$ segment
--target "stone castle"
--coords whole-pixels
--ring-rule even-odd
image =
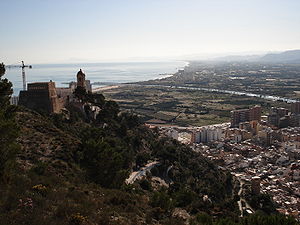
[[[18,104],[37,111],[42,111],[46,113],[60,113],[61,111],[68,103],[76,101],[73,95],[73,93],[77,86],[83,87],[90,92],[92,91],[90,81],[85,79],[85,73],[80,69],[77,75],[77,82],[73,82],[69,83],[69,87],[65,88],[61,87],[56,87],[54,82],[51,81],[47,82],[42,82],[28,83],[26,91],[21,91],[19,96],[19,100]]]

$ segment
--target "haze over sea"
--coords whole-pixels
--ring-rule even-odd
[[[27,83],[36,82],[47,82],[51,80],[55,82],[57,87],[67,87],[67,82],[76,81],[76,75],[80,68],[86,73],[86,79],[91,80],[91,83],[96,82],[103,82],[122,83],[143,81],[161,78],[165,77],[169,74],[173,73],[187,65],[187,62],[181,61],[168,61],[164,62],[123,62],[119,63],[115,62],[111,63],[87,63],[65,64],[42,64],[32,65],[33,69],[26,68],[26,79]],[[18,95],[20,90],[22,90],[22,83],[21,68],[8,68],[6,71],[5,77],[9,79],[13,84],[14,95]]]

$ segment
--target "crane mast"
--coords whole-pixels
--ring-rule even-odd
[[[23,86],[23,90],[26,90],[26,83],[25,68],[24,61],[22,61],[22,76]]]
[[[23,89],[25,92],[26,88],[26,79],[25,68],[27,67],[31,69],[33,67],[30,65],[25,65],[24,62],[25,61],[21,61],[22,64],[20,66],[18,65],[9,65],[6,67],[10,68],[21,67],[22,69],[22,75]]]

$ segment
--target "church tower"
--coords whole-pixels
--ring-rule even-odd
[[[77,74],[77,87],[80,87],[85,88],[85,73],[80,69]]]

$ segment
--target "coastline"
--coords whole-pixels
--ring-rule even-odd
[[[101,91],[104,91],[112,89],[118,88],[122,85],[110,85],[108,86],[99,87],[92,89],[93,94],[94,93]]]
[[[65,87],[67,83],[74,81],[74,76],[78,70],[78,68],[82,68],[87,75],[87,78],[93,83],[112,83],[110,85],[115,85],[139,82],[165,78],[175,73],[180,69],[184,68],[189,63],[186,61],[165,61],[160,62],[138,62],[136,63],[132,62],[128,63],[124,62],[120,63],[102,63],[86,64],[82,63],[76,64],[56,64],[34,65],[32,69],[26,71],[26,79],[27,83],[40,82],[47,82],[51,80],[55,82],[57,87]],[[5,77],[13,83],[13,96],[18,96],[20,91],[22,90],[21,74],[19,70],[15,69],[11,69],[6,71]],[[99,87],[98,84],[95,89]]]
[[[92,91],[93,92],[95,93],[101,91],[107,91],[107,90],[119,88],[126,85],[138,84],[142,82],[152,81],[165,79],[166,78],[172,77],[177,73],[179,69],[177,67],[177,71],[173,73],[162,73],[158,75],[160,75],[164,74],[164,76],[158,78],[145,80],[141,81],[126,83],[121,83],[117,85],[109,85],[101,87],[93,88]],[[189,61],[185,61],[184,60],[185,64],[183,67],[183,69],[184,69],[189,66],[191,62]]]

